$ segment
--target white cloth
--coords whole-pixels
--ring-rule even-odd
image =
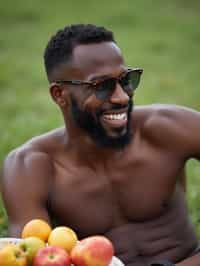
[[[125,264],[123,263],[121,263],[123,262],[116,257],[114,255],[113,258],[109,266],[125,266]]]

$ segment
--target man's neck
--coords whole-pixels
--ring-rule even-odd
[[[92,139],[83,129],[79,128],[73,128],[73,131],[72,128],[67,124],[66,123],[65,130],[66,142],[68,150],[70,150],[73,154],[77,154],[75,155],[82,158],[79,158],[82,160],[93,161],[101,163],[105,163],[114,159],[120,158],[124,153],[127,147],[126,147],[122,149],[118,149],[110,147],[107,147],[101,146]]]

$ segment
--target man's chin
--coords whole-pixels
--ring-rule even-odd
[[[118,127],[110,128],[104,127],[101,123],[101,130],[97,132],[95,133],[98,133],[94,136],[93,137],[92,135],[93,139],[98,146],[112,148],[117,149],[121,149],[126,147],[130,142],[132,138],[132,133],[129,126],[127,125]],[[101,131],[101,134],[99,134],[100,132]]]
[[[106,132],[106,136],[111,139],[116,139],[116,140],[121,138],[127,134],[127,126],[120,126],[122,127],[113,128],[108,130],[104,128],[105,132]]]
[[[105,133],[108,137],[113,138],[117,138],[121,137],[126,134],[127,130],[127,128],[128,122],[126,118],[126,121],[119,121],[110,120],[102,118],[101,119],[100,117],[99,122]]]

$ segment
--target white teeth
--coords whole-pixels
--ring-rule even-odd
[[[126,113],[123,113],[119,114],[108,114],[103,116],[107,119],[114,120],[125,120],[127,118],[127,114]]]

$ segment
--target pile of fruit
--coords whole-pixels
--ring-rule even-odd
[[[35,219],[28,222],[24,227],[21,234],[22,238],[18,243],[5,245],[0,251],[0,266],[72,266],[70,265],[79,266],[108,266],[112,259],[114,252],[113,246],[110,240],[103,236],[90,236],[79,241],[77,235],[71,228],[64,226],[59,226],[52,229],[47,222],[40,219]]]

